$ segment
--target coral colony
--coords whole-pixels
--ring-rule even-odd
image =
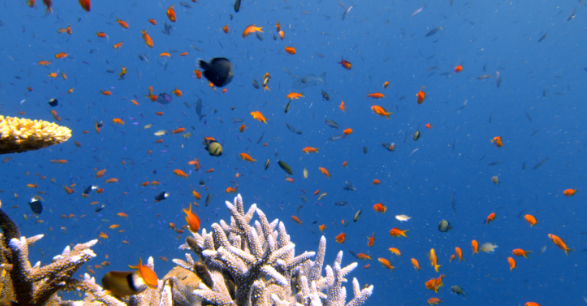
[[[38,262],[32,267],[28,260],[28,246],[44,236],[40,235],[29,238],[21,236],[18,226],[0,209],[0,226],[3,232],[0,238],[0,303],[4,305],[13,301],[20,306],[37,305],[110,305],[114,306],[133,305],[157,305],[161,306],[186,305],[284,306],[288,305],[329,306],[356,306],[364,304],[373,292],[373,285],[361,290],[359,283],[355,277],[352,283],[354,298],[346,304],[347,293],[343,283],[346,275],[356,267],[356,262],[342,268],[343,251],[339,252],[332,266],[327,265],[324,270],[326,275],[321,276],[326,248],[326,239],[321,237],[317,254],[307,251],[295,257],[295,247],[286,231],[284,224],[276,219],[270,223],[263,212],[253,204],[245,214],[242,199],[239,193],[233,203],[225,202],[231,215],[230,225],[223,220],[213,224],[210,232],[203,229],[201,233],[193,233],[179,249],[193,251],[201,260],[195,263],[190,253],[185,254],[186,260],[173,259],[178,266],[166,275],[156,288],[141,285],[136,288],[136,294],[117,298],[99,285],[87,273],[81,278],[75,278],[74,274],[85,263],[96,256],[91,249],[96,239],[72,248],[66,247],[62,254],[54,257],[52,263],[42,266]],[[84,301],[62,301],[56,293],[62,290],[74,290],[85,293]],[[154,265],[152,256],[146,266],[153,270]],[[250,225],[255,213],[259,218]]]

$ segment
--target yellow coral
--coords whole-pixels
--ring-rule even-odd
[[[71,136],[71,131],[69,128],[60,126],[54,123],[41,120],[22,119],[13,117],[5,117],[0,114],[0,154],[17,153],[44,148],[55,144],[59,144],[68,140]]]

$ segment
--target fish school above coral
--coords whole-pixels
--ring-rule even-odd
[[[347,293],[344,285],[346,275],[356,268],[357,262],[341,267],[343,252],[339,252],[332,266],[328,265],[324,268],[326,276],[321,275],[326,249],[326,238],[321,237],[317,253],[307,251],[295,256],[295,247],[285,229],[284,223],[277,220],[269,222],[264,213],[253,204],[246,213],[239,193],[233,203],[225,202],[232,217],[229,225],[223,220],[213,224],[210,232],[203,229],[201,233],[193,233],[179,249],[192,250],[201,260],[195,263],[190,253],[185,254],[186,260],[173,259],[178,266],[166,275],[155,287],[141,285],[153,280],[144,280],[144,273],[134,272],[111,271],[106,275],[128,275],[121,282],[105,276],[103,280],[105,287],[113,286],[126,288],[102,288],[86,273],[81,280],[72,276],[86,262],[95,256],[91,248],[97,241],[76,245],[71,251],[68,246],[61,255],[54,257],[53,263],[43,266],[38,263],[32,267],[28,261],[28,245],[41,238],[42,234],[28,239],[20,235],[18,226],[0,209],[0,226],[3,232],[0,242],[0,291],[4,303],[12,301],[22,305],[74,305],[72,301],[61,301],[56,293],[61,290],[76,290],[85,293],[85,300],[75,305],[193,305],[283,306],[287,305],[326,306],[358,306],[364,304],[374,291],[372,285],[361,290],[359,283],[355,277],[352,283],[354,298],[346,304]],[[134,288],[138,284],[133,295],[114,297],[111,293],[119,289]],[[144,267],[154,271],[152,256]],[[250,225],[255,213],[259,218]]]

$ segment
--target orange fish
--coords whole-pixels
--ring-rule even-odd
[[[109,226],[109,229],[115,229],[121,226],[118,224],[113,224]]]
[[[153,42],[150,36],[148,34],[146,29],[145,31],[141,31],[144,42],[148,47],[153,48]]]
[[[521,257],[522,256],[528,259],[527,254],[532,253],[532,251],[526,251],[522,249],[516,249],[512,250],[512,252],[513,255]]]
[[[347,108],[344,107],[344,103],[345,105],[344,101],[341,101],[341,105],[340,103],[339,107],[344,113]]]
[[[118,214],[117,212],[117,216],[121,217],[128,218],[128,215],[127,214],[123,212],[119,212]]]
[[[285,97],[291,100],[295,99],[299,99],[301,97],[305,97],[303,96],[303,92],[301,93],[297,93],[294,92],[290,93]]]
[[[462,71],[463,69],[464,68],[460,65],[457,65],[454,69],[454,73],[458,73]]]
[[[36,63],[37,64],[43,66],[47,66],[53,63],[50,61],[46,61],[42,60]]]
[[[57,76],[57,73],[53,72],[48,75],[47,76],[54,78],[58,77]]]
[[[53,12],[52,9],[52,0],[43,0],[43,2],[46,6],[47,7],[46,9],[46,13],[51,12],[51,13]]]
[[[563,191],[563,193],[565,196],[569,196],[569,197],[574,195],[576,193],[576,189],[567,189]]]
[[[379,99],[384,98],[384,94],[380,93],[370,93],[372,94],[367,94],[367,97],[370,97],[375,99]]]
[[[259,32],[264,33],[262,30],[262,27],[256,27],[254,24],[252,25],[247,26],[242,35],[243,39],[244,38],[249,35],[255,32]]]
[[[490,224],[488,223],[494,220],[496,215],[495,213],[492,213],[486,218],[485,223],[486,225]]]
[[[123,42],[119,42],[119,43],[113,45],[113,48],[117,49],[121,47],[123,44]]]
[[[261,112],[257,111],[255,111],[250,113],[254,119],[256,119],[266,124],[267,124],[266,119]]]
[[[285,48],[285,52],[286,52],[291,55],[297,54],[296,53],[296,49],[293,47],[287,47]]]
[[[390,270],[392,270],[396,267],[393,267],[387,259],[382,258],[378,258],[378,261],[386,268]]]
[[[159,116],[161,116],[165,113],[161,112],[156,112],[155,114]]]
[[[511,272],[516,266],[516,263],[514,259],[515,258],[509,257],[508,256],[508,261],[510,269]]]
[[[100,178],[101,177],[105,174],[106,170],[107,169],[102,169],[104,170],[100,170],[96,172],[96,178]]]
[[[336,62],[342,65],[346,70],[351,70],[351,64],[350,62],[345,60],[342,58],[341,57],[341,62]]]
[[[472,240],[472,244],[473,254],[478,253],[478,242],[476,240]]]
[[[34,184],[27,184],[26,186],[29,188],[37,188],[38,186],[38,184],[36,183]]]
[[[246,128],[244,124],[242,124],[239,128],[239,130],[241,133],[244,132],[245,128]]]
[[[386,112],[386,110],[382,108],[383,107],[377,105],[373,105],[371,108],[375,113],[381,116],[384,116],[388,118],[386,119],[389,119],[389,115],[393,113],[391,112]]]
[[[534,216],[527,214],[524,216],[525,220],[531,225],[532,228],[535,224],[539,223],[538,222]]]
[[[424,128],[431,129],[431,124],[429,123],[428,123],[424,126],[426,127]]]
[[[108,179],[104,182],[109,183],[117,183],[119,180],[116,178],[110,178],[112,179]]]
[[[435,251],[432,247],[429,254],[427,254],[431,263],[431,264],[434,268],[437,273],[438,271],[438,267],[439,269],[440,265],[438,265],[438,260],[435,254]]]
[[[229,187],[224,191],[227,193],[236,193],[236,190],[234,188],[230,187]]]
[[[459,247],[455,247],[455,251],[459,259],[459,263],[460,261],[464,261],[463,257],[462,256],[462,251]]]
[[[63,164],[67,163],[67,160],[62,159],[60,160],[50,160],[51,163]]]
[[[539,303],[531,302],[527,302],[526,301],[525,306],[542,306],[538,304]]]
[[[186,178],[186,179],[188,178],[188,174],[187,174],[183,171],[179,169],[174,169],[173,172],[175,174],[178,176],[183,177],[181,178]]]
[[[189,161],[188,164],[189,165],[193,165],[196,171],[198,171],[200,167],[200,165],[198,159],[194,159],[196,160]]]
[[[166,56],[170,58],[170,54],[167,52],[162,52],[164,53],[160,53],[159,56],[161,57],[165,57]]]
[[[456,255],[452,254],[449,259],[449,263],[453,261],[451,260],[454,260],[456,257]]]
[[[428,299],[427,302],[430,305],[435,305],[439,303],[443,303],[442,299],[441,299],[434,297],[432,297]]]
[[[426,86],[422,86],[419,92],[416,94],[417,98],[417,102],[418,104],[422,104],[425,98],[426,93],[422,91],[425,87]]]
[[[348,164],[347,161],[344,161],[342,165],[343,168],[348,166],[346,165]]]
[[[324,224],[322,225],[320,225],[319,228],[322,233],[326,227]]]
[[[113,120],[112,118],[112,122],[116,124],[124,125],[124,121],[122,121],[122,120],[118,118],[114,118]]]
[[[287,177],[286,180],[287,181],[291,183],[295,182],[294,181],[294,179],[290,177]]]
[[[116,22],[121,26],[126,29],[130,27],[129,26],[125,21],[121,20],[118,18],[116,18]]]
[[[373,209],[377,212],[381,212],[385,213],[387,209],[383,204],[379,203],[378,203],[374,205],[373,204]]]
[[[385,90],[389,85],[389,81],[385,81],[387,82],[384,82],[383,87]]]
[[[300,224],[304,223],[296,216],[291,216],[292,220],[297,223]]]
[[[82,8],[87,12],[90,12],[91,6],[90,0],[79,0],[79,3]]]
[[[321,172],[323,174],[329,178],[329,180],[331,176],[328,171],[328,170],[322,167],[319,167],[319,169]]]
[[[108,239],[108,237],[105,233],[101,232],[100,233],[98,237],[98,238],[107,239]]]
[[[223,28],[223,32],[225,33],[229,33],[229,28],[227,23]]]
[[[310,147],[306,147],[302,149],[303,152],[307,154],[312,153],[319,153],[318,150],[320,149],[316,148]]]
[[[141,278],[147,287],[151,288],[152,289],[157,289],[158,287],[158,279],[156,274],[152,269],[147,266],[142,264],[142,260],[140,258],[137,266],[130,266],[129,264],[129,268],[138,270],[137,273]]]
[[[113,94],[109,91],[100,90],[100,94],[107,96],[111,96]]]
[[[179,128],[178,128],[173,131],[172,130],[172,134],[174,134],[181,133],[185,131],[185,128],[181,127]]]
[[[345,135],[349,135],[354,131],[350,128],[348,128],[344,130],[343,133]]]
[[[191,191],[193,196],[198,200],[202,199],[201,198],[201,195],[197,192],[194,190]]]
[[[380,180],[376,179],[374,179],[371,184],[374,185],[379,185],[380,184]]]
[[[566,244],[562,241],[562,239],[557,236],[553,234],[548,234],[548,236],[554,244],[560,248],[560,249],[564,250],[568,257],[568,251],[575,251],[575,250],[568,248]]]
[[[284,38],[284,31],[279,31],[278,33],[281,40],[285,39]]]
[[[180,56],[187,56],[188,54],[188,52],[184,52],[180,53]]]
[[[372,247],[374,244],[375,238],[375,234],[373,233],[371,237],[367,237],[368,239],[368,243],[367,243],[369,247]]]
[[[398,228],[392,228],[389,233],[393,238],[402,236],[408,238],[405,233],[409,231],[409,230],[402,230]]]
[[[342,233],[341,233],[335,237],[336,242],[340,244],[344,243],[346,234]]]
[[[186,214],[185,218],[187,225],[188,223],[188,228],[192,233],[196,233],[200,228],[200,220],[197,214],[193,213],[191,204],[190,202],[190,206],[189,211],[184,209],[183,208],[183,212]]]
[[[27,5],[31,8],[35,7],[36,1],[37,0],[27,0]]]
[[[202,74],[200,70],[197,68],[194,72],[194,73],[196,77],[196,78],[200,79],[202,78]]]
[[[145,187],[148,186],[149,186],[150,183],[147,181],[145,182],[144,182],[141,184],[139,185]]]
[[[100,38],[105,38],[108,36],[103,32],[97,32],[96,35]]]
[[[166,14],[168,18],[171,22],[176,22],[176,14],[173,8],[174,6],[175,5],[171,5],[166,12]]]
[[[153,25],[157,25],[157,21],[153,19],[148,19],[148,23],[149,22]]]
[[[65,191],[69,194],[72,194],[74,191],[74,189],[70,188],[67,186],[63,186]]]
[[[249,154],[245,153],[240,153],[239,156],[245,161],[246,161],[250,162],[254,164],[254,160],[255,162],[256,160],[252,158]]]
[[[401,251],[400,253],[399,249],[392,247],[391,246],[388,250],[394,254],[398,256],[401,256]]]
[[[497,148],[499,148],[503,146],[502,140],[500,136],[498,136],[494,137],[491,141],[492,143],[496,145]]]
[[[61,59],[66,57],[69,55],[66,53],[62,52],[55,55],[56,60],[57,59]]]
[[[364,260],[371,260],[371,257],[369,255],[362,253],[358,253],[356,257],[359,259]]]

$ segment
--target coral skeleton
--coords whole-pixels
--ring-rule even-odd
[[[0,154],[17,153],[23,152],[31,150],[36,150],[53,145],[62,143],[68,140],[71,136],[71,131],[69,128],[60,126],[54,123],[41,120],[22,119],[14,117],[5,117],[0,114]]]

